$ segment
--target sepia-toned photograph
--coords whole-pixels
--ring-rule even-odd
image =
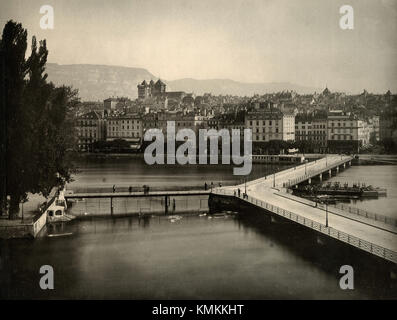
[[[397,300],[397,0],[199,0],[0,0],[0,300],[122,300],[147,302],[144,318],[202,318],[221,315],[236,319],[249,313],[249,300]]]

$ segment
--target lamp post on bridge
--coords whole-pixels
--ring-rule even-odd
[[[316,207],[318,203],[325,204],[326,217],[326,221],[325,225],[328,229],[329,224],[328,223],[328,204],[327,200],[323,200],[321,199],[317,196],[315,197],[316,201],[315,201],[316,203]]]
[[[326,208],[326,226],[328,229],[328,205],[327,201],[325,202]]]
[[[275,188],[275,174],[277,173],[273,173],[273,188]]]

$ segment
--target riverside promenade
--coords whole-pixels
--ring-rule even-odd
[[[292,196],[287,189],[301,183],[310,183],[312,179],[321,179],[324,174],[336,174],[351,164],[352,156],[328,155],[325,158],[282,171],[271,175],[236,186],[213,189],[213,194],[231,197],[238,197],[238,190],[240,189],[240,199],[253,205],[289,220],[298,223],[323,234],[370,253],[397,264],[397,235],[392,224],[385,227],[376,223],[371,223],[371,219],[363,220],[363,217],[354,218],[350,212],[334,208],[328,210],[328,206],[305,201],[301,198]],[[246,196],[242,195],[246,192]]]

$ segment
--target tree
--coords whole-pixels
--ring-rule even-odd
[[[7,178],[6,173],[6,138],[7,134],[6,121],[5,95],[5,63],[4,54],[2,50],[0,44],[0,215],[6,211],[7,196],[6,193],[6,182]]]
[[[381,142],[387,154],[388,153],[395,153],[397,151],[397,147],[395,142],[393,138],[391,137],[385,137]]]
[[[294,144],[297,149],[299,149],[299,152],[306,153],[310,152],[313,148],[313,143],[307,140],[299,140],[294,143],[296,144]]]
[[[69,152],[75,144],[75,137],[73,123],[73,118],[70,111],[77,100],[77,92],[68,87],[55,87],[52,83],[48,83],[45,69],[48,53],[45,40],[37,44],[36,38],[32,37],[32,48],[30,57],[25,61],[25,56],[27,45],[27,33],[21,24],[9,20],[4,28],[0,45],[0,49],[3,53],[6,67],[4,71],[6,80],[5,88],[6,116],[6,194],[9,198],[9,215],[10,219],[16,218],[19,211],[19,203],[27,198],[27,193],[41,193],[47,197],[52,187],[61,186],[66,182],[70,181],[73,170]]]
[[[22,156],[26,151],[29,155],[29,145],[27,139],[24,139],[24,132],[27,128],[26,113],[26,109],[23,108],[22,99],[24,88],[24,80],[26,73],[25,55],[27,46],[27,32],[22,27],[22,25],[9,21],[4,28],[0,45],[3,54],[5,65],[4,71],[5,85],[6,123],[6,163],[5,168],[7,176],[6,183],[6,195],[10,195],[10,212],[18,212],[20,202],[24,196],[22,179],[24,175],[27,156]]]

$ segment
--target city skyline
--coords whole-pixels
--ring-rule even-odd
[[[43,2],[19,0],[8,4],[2,4],[1,23],[13,18],[29,30],[28,38],[34,35],[39,39],[46,39],[49,50],[48,61],[61,64],[95,64],[145,68],[162,79],[171,80],[183,78],[206,79],[227,79],[247,83],[288,82],[306,86],[323,88],[327,86],[333,91],[360,93],[364,88],[370,92],[383,93],[389,90],[396,93],[397,67],[397,42],[395,38],[397,7],[394,1],[383,1],[376,3],[368,1],[352,1],[348,4],[354,8],[354,30],[342,30],[339,26],[339,9],[344,3],[337,1],[327,1],[319,7],[311,0],[296,3],[284,1],[253,1],[248,5],[241,1],[206,3],[208,2],[176,1],[169,3],[157,1],[118,1],[114,4],[102,1],[79,3],[75,1],[47,1],[54,9],[54,30],[40,30],[39,22],[42,15],[39,11]]]

